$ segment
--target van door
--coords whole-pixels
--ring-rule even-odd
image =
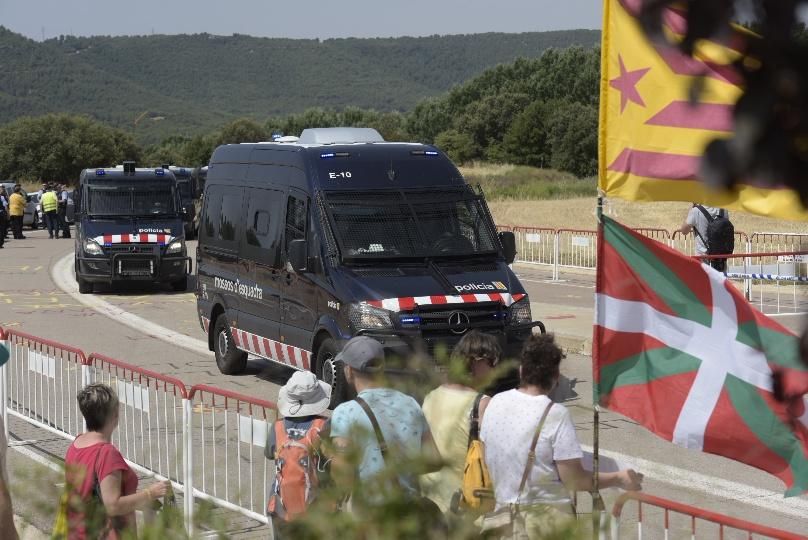
[[[280,304],[283,267],[281,260],[281,243],[283,235],[285,193],[278,190],[247,188],[247,207],[245,229],[240,248],[241,267],[243,271],[241,282],[245,292],[240,299],[242,307],[239,322],[240,328],[252,334],[248,348],[254,353],[268,359],[286,363],[280,338],[280,328],[281,314]]]
[[[206,195],[206,202],[200,234],[197,268],[199,287],[203,297],[207,298],[212,302],[219,302],[223,305],[230,327],[239,325],[240,300],[238,290],[240,275],[238,255],[239,239],[243,234],[244,206],[243,188],[220,185],[215,185],[210,187]],[[211,327],[216,321],[210,321]]]
[[[281,341],[291,346],[287,352],[296,354],[294,358],[290,358],[290,365],[304,369],[311,369],[311,348],[317,316],[317,287],[307,275],[294,272],[288,262],[288,247],[293,240],[309,238],[309,197],[299,190],[290,189],[287,195],[285,209],[283,256],[284,266],[282,275],[281,316]]]

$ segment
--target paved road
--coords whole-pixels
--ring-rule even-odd
[[[248,372],[240,376],[225,376],[218,373],[212,354],[204,350],[204,336],[195,319],[194,298],[191,293],[180,294],[157,288],[104,291],[91,297],[123,312],[136,315],[184,338],[181,347],[177,339],[155,337],[163,334],[150,327],[138,328],[136,323],[123,324],[107,316],[109,308],[89,307],[58,287],[52,275],[57,270],[57,281],[65,281],[64,272],[60,273],[58,263],[73,251],[69,240],[50,240],[41,232],[33,232],[27,240],[9,242],[0,259],[0,324],[80,347],[84,350],[101,352],[127,362],[179,378],[187,384],[205,383],[270,400],[275,398],[278,386],[288,377],[289,369],[260,360],[251,361]],[[647,475],[646,489],[655,494],[772,525],[803,531],[807,529],[808,502],[806,498],[782,500],[782,485],[773,477],[724,459],[686,451],[659,440],[632,422],[612,413],[604,412],[601,417],[601,446],[622,460],[637,464]],[[517,268],[534,300],[534,315],[545,320],[550,330],[567,330],[586,335],[591,324],[592,277],[588,275],[569,276],[561,283],[550,283],[544,270],[529,267]],[[591,446],[593,430],[591,406],[591,361],[588,357],[570,353],[563,366],[563,372],[571,382],[564,397],[573,415],[582,443]],[[53,437],[25,433],[19,439],[36,439],[28,447],[36,449],[36,440]]]

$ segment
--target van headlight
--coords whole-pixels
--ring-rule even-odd
[[[91,255],[103,255],[103,250],[99,244],[95,240],[91,239],[85,239],[83,247],[85,253]]]
[[[511,305],[510,310],[510,324],[516,325],[532,323],[532,316],[530,304],[528,295]]]
[[[181,239],[176,239],[169,244],[166,249],[166,254],[177,254],[182,252],[184,248],[184,241]]]
[[[376,329],[391,328],[392,324],[390,315],[390,311],[365,304],[351,304],[349,312],[349,318],[352,324],[355,329]]]

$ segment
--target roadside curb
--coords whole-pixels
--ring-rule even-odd
[[[73,254],[70,253],[58,261],[52,268],[51,276],[56,286],[69,295],[78,302],[115,321],[153,338],[161,340],[197,354],[207,356],[211,354],[205,341],[168,329],[122,309],[107,302],[94,294],[81,294],[78,290],[78,286],[73,276],[72,268]]]

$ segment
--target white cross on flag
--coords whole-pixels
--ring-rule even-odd
[[[796,495],[808,490],[808,416],[804,394],[808,389],[808,367],[800,361],[797,337],[753,308],[721,273],[604,217],[599,247],[593,355],[596,399],[604,406],[636,420],[661,437],[684,447],[728,457],[774,474],[788,485],[787,495]]]

